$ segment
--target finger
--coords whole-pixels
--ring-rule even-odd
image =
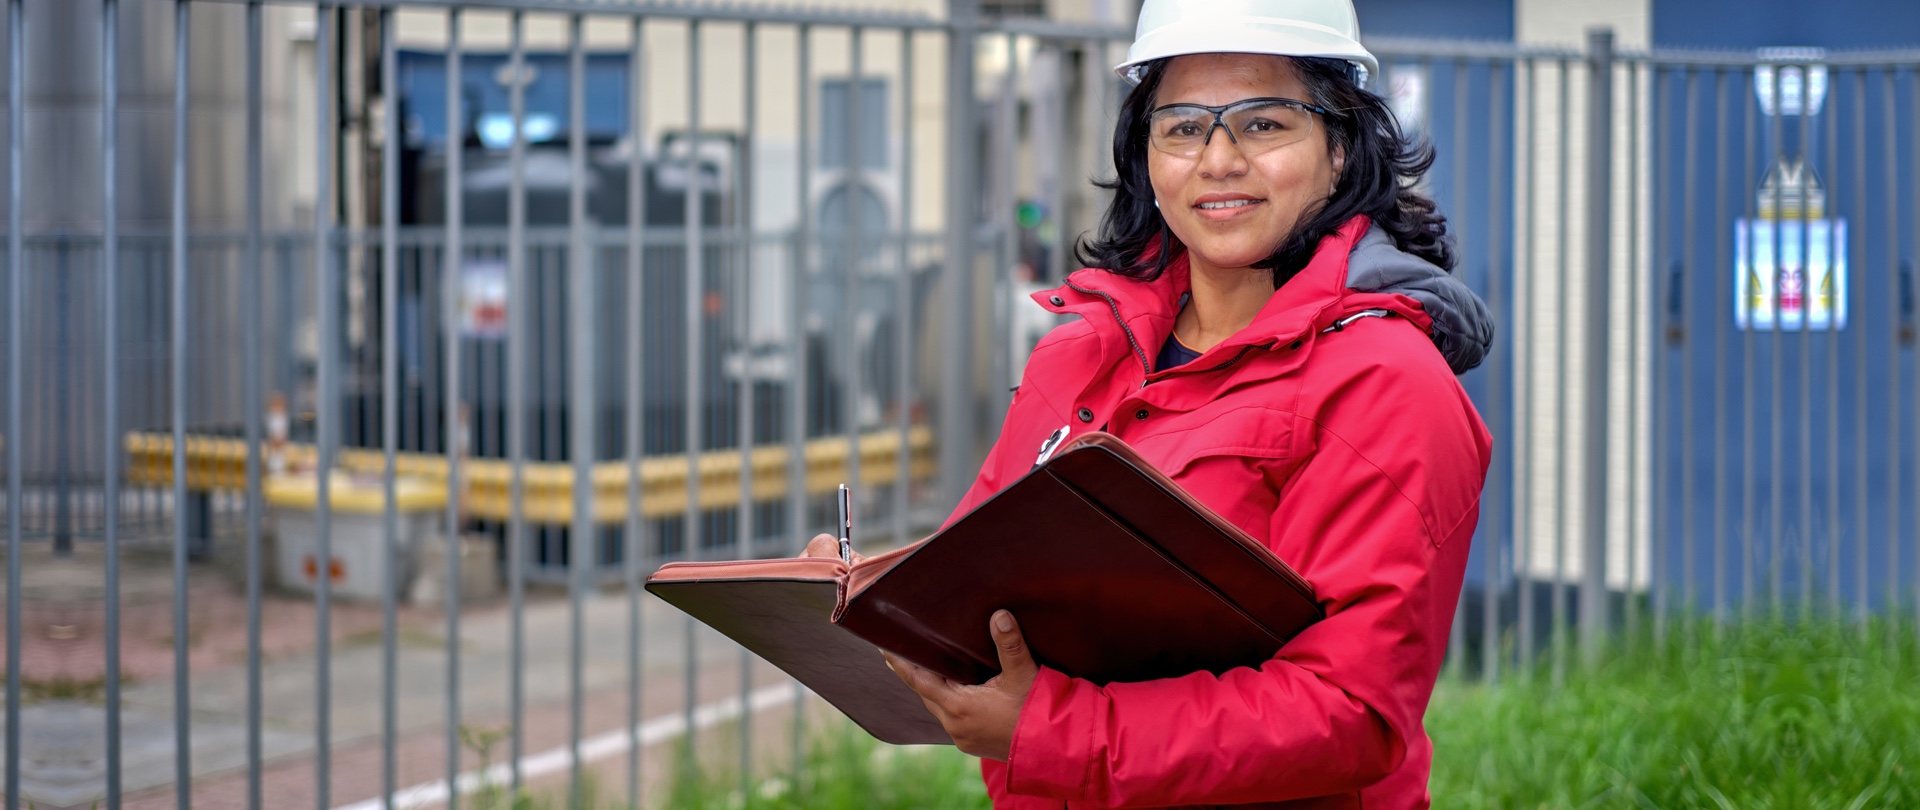
[[[930,693],[928,689],[938,689],[944,685],[939,678],[934,677],[932,673],[883,651],[883,656],[888,666],[920,699],[930,714],[944,726],[949,722],[949,715],[941,701],[945,695],[944,691],[938,694]]]
[[[1037,669],[1015,619],[1009,611],[1000,610],[995,612],[990,620],[990,632],[995,642],[1003,676],[1008,675],[1021,677],[1033,672]]]
[[[839,554],[838,539],[829,534],[822,533],[815,536],[809,541],[802,556],[809,557],[828,557],[837,558]]]
[[[883,655],[889,667],[907,686],[925,699],[937,699],[945,696],[949,689],[944,679],[931,672],[884,651]]]

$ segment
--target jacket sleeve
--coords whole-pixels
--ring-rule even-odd
[[[1024,384],[1016,387],[1001,429],[986,456],[975,479],[956,506],[941,525],[942,530],[981,504],[1010,482],[1001,478],[1002,457],[1014,451],[1004,448],[1011,441],[1027,398],[1032,397],[1029,386]]]
[[[1426,742],[1421,721],[1439,668],[1464,569],[1489,447],[1479,420],[1427,403],[1455,416],[1396,416],[1370,424],[1345,436],[1302,418],[1295,435],[1308,437],[1307,460],[1284,474],[1268,542],[1311,580],[1327,614],[1260,667],[1102,686],[1044,669],[1023,707],[1007,767],[991,768],[1006,780],[993,791],[1110,806],[1246,803],[1352,793],[1396,771],[1414,745]]]
[[[1036,346],[1023,373],[1021,384],[1015,387],[1000,429],[975,479],[941,527],[945,528],[1014,481],[1032,465],[1008,466],[1023,458],[1030,461],[1036,457],[1039,449],[1036,431],[1042,437],[1056,425],[1064,424],[1064,420],[1033,379],[1034,368],[1049,363],[1041,356],[1059,345],[1070,330],[1063,327],[1050,333]]]

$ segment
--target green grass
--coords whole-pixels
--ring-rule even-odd
[[[674,783],[665,806],[681,810],[835,810],[842,808],[912,808],[916,810],[956,810],[989,807],[988,797],[979,776],[978,761],[950,747],[917,746],[903,747],[880,744],[848,723],[833,731],[813,736],[806,749],[806,766],[797,779],[790,773],[756,779],[744,797],[737,773],[699,771]]]
[[[1437,692],[1426,721],[1437,752],[1431,785],[1436,807],[1485,808],[1574,807],[1639,808],[1724,808],[1798,810],[1920,807],[1920,666],[1910,626],[1896,637],[1880,626],[1760,624],[1716,635],[1710,625],[1680,629],[1663,645],[1613,657],[1591,674],[1573,673],[1558,691],[1539,675],[1493,687],[1449,683]]]
[[[1863,810],[1867,808],[1920,808],[1920,655],[1910,626],[1895,635],[1882,626],[1766,624],[1716,634],[1710,626],[1676,627],[1662,647],[1643,640],[1629,653],[1612,655],[1590,673],[1575,665],[1562,688],[1554,688],[1544,669],[1496,685],[1442,681],[1426,719],[1436,749],[1431,784],[1435,808],[1711,808],[1715,810]],[[695,772],[674,784],[667,807],[705,810],[811,810],[815,808],[986,808],[975,761],[950,748],[897,748],[881,745],[849,726],[811,741],[802,776],[761,774],[745,792],[735,772]]]

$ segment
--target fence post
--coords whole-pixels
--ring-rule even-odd
[[[946,274],[952,286],[946,333],[947,357],[942,379],[944,405],[940,409],[940,486],[943,503],[953,505],[962,500],[975,472],[973,441],[976,398],[973,393],[974,259],[978,215],[974,185],[979,175],[975,151],[968,146],[976,136],[978,112],[975,101],[975,45],[979,20],[979,0],[948,0],[949,31],[948,48],[946,206]]]
[[[1588,30],[1587,203],[1586,421],[1584,458],[1587,469],[1584,478],[1585,531],[1579,618],[1582,659],[1589,667],[1597,662],[1609,625],[1606,579],[1607,552],[1609,379],[1610,375],[1610,248],[1612,129],[1614,42],[1612,29],[1598,28]]]

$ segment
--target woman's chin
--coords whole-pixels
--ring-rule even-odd
[[[1197,249],[1189,244],[1189,250],[1196,260],[1193,264],[1197,267],[1219,269],[1249,269],[1255,264],[1269,257],[1270,251],[1247,249],[1231,249],[1215,250]]]

